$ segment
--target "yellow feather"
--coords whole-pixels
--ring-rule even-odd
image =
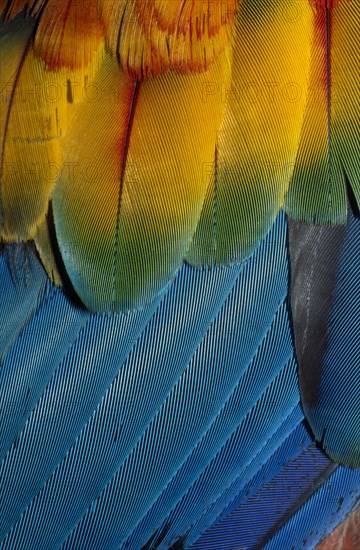
[[[187,259],[194,264],[230,263],[242,260],[250,254],[265,235],[283,203],[294,165],[306,101],[310,58],[312,11],[307,3],[301,3],[301,11],[288,10],[281,0],[270,0],[259,2],[244,0],[239,7],[236,23],[236,35],[233,47],[233,67],[230,87],[220,80],[208,83],[205,92],[206,100],[216,93],[227,106],[217,143],[216,166],[216,179],[210,182],[203,213]]]
[[[347,218],[348,200],[345,175],[360,205],[360,185],[359,181],[360,157],[360,134],[359,130],[360,96],[359,71],[360,49],[358,37],[360,25],[360,3],[356,1],[337,1],[327,5],[323,2],[315,2],[312,37],[311,70],[309,85],[309,93],[294,172],[286,202],[286,210],[291,216],[304,222],[317,223],[345,223]]]
[[[66,68],[53,72],[47,70],[45,62],[35,56],[31,46],[31,33],[35,23],[31,18],[18,17],[2,25],[2,38],[4,57],[2,65],[5,85],[3,92],[6,100],[2,102],[1,117],[1,143],[2,147],[1,168],[1,235],[5,240],[18,239],[30,239],[35,235],[37,226],[44,219],[57,175],[62,168],[61,147],[66,131],[67,126],[75,111],[76,104],[92,100],[92,96],[96,91],[88,89],[87,83],[96,71],[103,54],[101,48],[93,58],[93,63],[86,67],[73,71]]]
[[[204,75],[183,75],[170,72],[158,78],[139,83],[120,73],[116,61],[108,55],[93,82],[101,91],[98,102],[81,104],[67,135],[63,161],[71,169],[61,175],[54,193],[53,204],[57,237],[66,268],[76,290],[86,305],[92,309],[127,309],[141,305],[163,289],[179,267],[193,235],[200,215],[208,182],[204,174],[204,167],[213,161],[216,139],[224,108],[224,104],[216,98],[203,102]],[[230,74],[230,61],[225,53],[206,75],[205,79],[228,82]]]

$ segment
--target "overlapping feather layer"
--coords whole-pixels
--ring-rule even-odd
[[[2,1],[3,21],[1,28],[1,64],[4,83],[1,122],[0,228],[4,241],[34,239],[46,270],[57,283],[67,276],[83,303],[91,310],[129,310],[146,304],[164,291],[185,258],[194,265],[233,264],[249,256],[267,231],[284,201],[287,211],[301,221],[345,222],[347,206],[344,172],[358,201],[359,197],[359,134],[357,122],[359,110],[358,47],[359,1],[303,2],[288,7],[281,0],[229,0],[222,2],[143,0],[114,2],[110,0],[26,1]]]
[[[346,222],[349,201],[359,204],[359,52],[360,0],[313,1],[285,4],[280,0],[230,0],[224,2],[137,0],[42,1],[3,1],[0,34],[2,77],[0,183],[0,235],[4,242],[33,239],[50,278],[75,292],[88,311],[121,312],[149,306],[164,293],[184,261],[196,266],[241,264],[261,242],[282,206],[295,220],[329,224]],[[332,456],[351,465],[359,464],[356,423],[347,422],[347,442],[339,446],[329,404],[334,391],[333,362],[352,346],[348,330],[344,346],[339,346],[337,333],[332,331],[328,349],[316,366],[319,385],[315,408],[302,384],[302,401],[317,439],[322,439]],[[355,246],[350,234],[344,252],[335,258],[345,267],[332,267],[336,275],[347,269]],[[346,387],[359,383],[355,368],[342,378]],[[341,299],[325,319],[333,327]],[[346,300],[347,328],[355,314]],[[355,275],[349,292],[355,296],[358,288]],[[334,294],[343,297],[343,291],[335,285]],[[356,410],[356,399],[352,399],[350,410]]]

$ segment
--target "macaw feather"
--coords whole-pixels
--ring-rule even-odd
[[[360,355],[360,312],[357,298],[359,290],[359,269],[360,221],[353,213],[350,206],[347,225],[332,227],[309,225],[289,220],[289,245],[291,260],[291,295],[295,341],[299,365],[299,380],[304,411],[316,438],[334,460],[352,467],[360,467],[360,375],[358,359]]]
[[[359,0],[311,0],[304,2],[244,0],[0,0],[0,56],[3,98],[0,117],[0,548],[75,549],[144,548],[150,549],[313,548],[358,504],[360,483],[359,366],[359,200]],[[286,218],[282,206],[290,213],[288,237]]]
[[[219,133],[213,162],[215,166],[215,177],[212,177],[211,164],[205,174],[209,181],[204,207],[191,247],[185,258],[193,265],[227,264],[241,261],[251,253],[268,230],[282,205],[290,180],[298,146],[307,93],[306,88],[309,72],[312,10],[305,2],[302,6],[302,17],[296,22],[285,18],[283,2],[279,1],[254,2],[250,0],[245,0],[240,4],[236,21],[231,80],[229,87],[224,81],[206,81],[204,88],[204,100],[209,101],[213,95],[219,96],[226,105],[224,117]]]
[[[61,148],[67,128],[80,102],[89,101],[89,92],[86,87],[86,83],[96,69],[99,53],[93,57],[93,63],[86,67],[72,71],[66,68],[62,68],[55,72],[47,70],[45,62],[36,55],[32,46],[35,20],[18,15],[10,21],[3,24],[1,28],[1,58],[2,76],[4,80],[3,95],[5,108],[1,109],[1,129],[0,234],[6,241],[33,239],[39,226],[44,222],[52,192],[59,172],[63,171]]]
[[[323,456],[312,445],[309,453],[304,453],[299,459],[289,466],[288,470],[281,473],[278,491],[274,492],[274,486],[270,485],[268,492],[268,503],[274,502],[274,494],[281,495],[286,488],[288,479],[288,472],[293,468],[298,470],[293,482],[302,490],[288,516],[283,516],[282,522],[275,528],[269,541],[263,546],[264,550],[275,550],[286,547],[290,540],[295,548],[315,548],[317,543],[323,540],[339,522],[344,517],[354,510],[358,502],[360,482],[360,470],[351,470],[345,467],[327,463]],[[279,497],[277,508],[281,510],[281,501]],[[341,540],[336,549],[341,550]]]
[[[285,206],[287,213],[295,219],[305,222],[325,224],[334,223],[345,223],[347,216],[347,193],[345,181],[347,177],[358,204],[360,204],[360,134],[359,130],[360,92],[359,66],[360,48],[358,37],[360,25],[360,4],[358,0],[344,1],[339,0],[327,4],[323,2],[313,2],[314,16],[311,56],[311,69],[309,85],[309,92],[295,166]]]
[[[266,334],[251,360],[247,362],[241,351],[244,341],[235,330],[233,334],[234,339],[238,338],[238,364],[243,369],[236,384],[219,412],[215,416],[202,436],[196,443],[184,462],[166,487],[154,501],[150,509],[123,546],[141,548],[153,534],[154,524],[158,526],[158,538],[166,522],[167,528],[161,541],[163,548],[171,547],[171,542],[178,532],[187,533],[203,513],[204,507],[208,508],[239,473],[234,464],[241,463],[245,469],[266,445],[267,451],[262,458],[263,463],[280,444],[279,438],[273,436],[298,404],[296,393],[290,389],[292,379],[296,378],[296,367],[291,349],[291,336],[286,306],[283,302],[279,308]],[[276,337],[279,337],[278,353],[274,353],[264,369],[264,358]],[[223,335],[219,334],[219,350],[230,344]],[[264,411],[272,419],[270,432],[267,422],[263,422]],[[225,360],[224,368],[230,370],[230,363],[235,358],[231,354],[229,361]],[[283,402],[284,408],[279,407],[279,401]],[[251,442],[249,431],[250,425],[252,431]],[[201,361],[208,359],[202,354]],[[276,399],[274,397],[274,392],[279,392]],[[286,376],[288,383],[282,383]],[[191,544],[190,536],[186,543]],[[226,330],[234,327],[227,326]]]
[[[231,40],[237,6],[240,0],[226,0],[219,3],[200,0],[182,0],[178,1],[158,0],[121,0],[117,3],[110,0],[99,0],[102,16],[105,26],[109,50],[118,56],[123,72],[139,79],[157,76],[171,69],[185,73],[206,71],[228,45]]]
[[[288,376],[288,382],[281,383],[286,399],[277,401],[267,389],[287,361],[288,345],[279,351],[278,362],[270,363],[268,373],[264,372],[263,387],[257,376],[256,364],[251,361],[269,330],[279,307],[285,298],[287,289],[287,264],[284,247],[286,232],[283,216],[277,226],[269,234],[266,240],[243,269],[231,268],[238,276],[227,299],[189,358],[181,354],[171,368],[177,373],[177,378],[163,395],[165,399],[157,411],[148,409],[148,425],[131,451],[126,456],[124,446],[120,441],[121,451],[116,472],[106,485],[95,505],[90,505],[83,522],[79,524],[67,547],[97,548],[104,535],[101,525],[106,525],[106,538],[110,546],[119,547],[121,541],[127,537],[172,478],[174,473],[187,471],[186,460],[190,453],[198,454],[196,447],[205,436],[204,453],[209,453],[207,463],[213,454],[212,445],[221,448],[225,435],[217,437],[214,432],[219,425],[230,436],[259,398],[257,413],[261,416],[267,409],[266,403],[272,404],[279,418],[283,419],[284,411],[294,406],[296,391],[287,392],[291,379],[296,376],[296,366],[293,361],[291,368],[293,375]],[[169,379],[167,363],[156,358],[156,365],[141,364],[141,371],[153,372],[157,379],[157,391],[150,405],[160,397],[160,389]],[[256,423],[249,422],[254,428],[254,437],[250,452],[255,453],[255,446],[271,435],[261,431],[260,426],[264,424],[259,419],[259,431]],[[290,335],[283,311],[280,307],[279,318],[279,331],[285,333],[282,342]],[[124,384],[119,382],[107,398],[107,410],[112,407],[109,403],[119,399],[119,390]],[[231,410],[239,409],[237,419],[228,426],[229,416],[222,411],[224,406]],[[110,466],[109,462],[101,464],[98,460],[91,460],[92,465],[100,475]],[[261,276],[271,256],[276,267],[266,279]],[[245,399],[250,374],[245,372],[251,368],[254,375],[254,387],[249,390],[248,400]],[[83,527],[89,522],[97,525],[88,539]],[[185,475],[178,489],[183,490],[191,483],[192,479]],[[177,340],[163,342],[167,349],[179,349]],[[121,435],[128,442],[128,427]],[[199,505],[206,506],[206,500],[199,498]],[[134,356],[133,361],[138,370],[139,362]],[[137,497],[138,491],[144,496],[140,501]],[[142,420],[146,410],[142,407]],[[120,525],[122,517],[128,519]],[[141,457],[152,457],[144,461]],[[243,400],[242,416],[240,405]],[[208,430],[213,433],[205,435]]]
[[[24,334],[28,345],[25,362],[19,361],[17,349],[24,349],[24,343],[19,341],[5,359],[4,398],[13,403],[14,415],[2,440],[9,450],[2,465],[2,478],[6,484],[12,483],[13,490],[3,494],[2,535],[15,523],[7,541],[18,540],[19,545],[43,532],[45,546],[58,547],[70,527],[80,521],[88,502],[90,515],[99,510],[105,514],[113,509],[111,494],[118,495],[117,491],[107,491],[95,510],[90,504],[119,470],[134,469],[131,476],[116,475],[113,483],[121,483],[122,505],[117,512],[128,521],[112,521],[118,537],[125,536],[131,518],[135,527],[137,515],[148,506],[158,487],[165,487],[177,463],[183,460],[222,408],[223,401],[231,392],[257,352],[260,341],[265,337],[287,293],[286,224],[283,216],[248,265],[226,269],[198,271],[185,265],[160,304],[153,304],[143,311],[109,316],[90,315],[73,306],[61,291],[54,289],[52,299],[46,301]],[[53,362],[42,352],[43,346],[33,346],[33,338],[48,338],[49,330],[58,341],[69,330],[70,322],[61,330],[53,328],[55,323],[63,324],[65,308],[68,316],[79,324],[80,332],[73,331],[75,341],[68,349],[58,343],[56,350],[66,355],[62,361],[55,357]],[[10,445],[16,436],[12,429],[20,419],[22,396],[32,378],[44,383],[41,397],[36,397],[40,387],[32,383],[27,410],[32,415],[28,420],[22,415],[16,445]],[[90,477],[92,484],[83,484],[81,492],[66,492],[54,501],[52,495],[67,488],[68,475]],[[279,329],[288,344],[279,349],[280,370],[290,351],[290,334],[282,304]],[[46,529],[27,520],[30,503],[47,509]],[[131,512],[132,499],[126,496],[125,486],[139,487],[150,480],[146,495]],[[144,454],[152,457],[152,476],[144,468],[142,449],[150,447],[159,451]],[[248,408],[261,392],[262,370],[258,370],[259,387],[249,391]],[[119,428],[119,418],[133,410],[133,419]],[[222,350],[231,348],[231,342],[237,342],[236,348],[222,361]],[[263,374],[270,383],[276,374],[277,365],[274,359],[274,373]],[[38,440],[28,449],[29,436],[36,433]],[[63,522],[58,523],[58,505],[62,508]],[[267,278],[261,277],[265,269],[274,265]],[[86,470],[81,457],[84,452],[88,456]],[[251,376],[246,374],[242,388],[246,388]],[[66,454],[66,445],[72,445],[72,451]],[[92,543],[79,536],[85,546]],[[138,341],[130,354],[135,335]],[[18,476],[10,480],[15,467]],[[193,429],[187,429],[196,416]],[[241,389],[237,389],[237,400],[241,395]],[[169,416],[170,409],[179,413]],[[65,505],[63,497],[72,501]],[[99,443],[94,445],[95,433]],[[297,375],[294,363],[291,370]],[[18,368],[12,366],[16,359]],[[137,477],[138,484],[131,483]]]
[[[218,129],[225,105],[216,97],[206,103],[202,99],[203,74],[184,75],[170,72],[159,78],[140,82],[121,73],[115,60],[108,53],[93,82],[93,87],[98,90],[98,99],[82,103],[77,110],[67,134],[63,152],[64,166],[69,168],[60,175],[52,199],[57,240],[66,269],[75,289],[88,308],[100,310],[129,309],[143,305],[163,290],[178,269],[189,246],[200,215],[207,187],[207,180],[203,174],[203,167],[212,162]],[[230,72],[229,56],[224,55],[207,71],[206,78],[212,81],[228,80]]]
[[[227,528],[229,536],[228,545],[234,547],[240,546],[234,541],[245,543],[244,538],[248,538],[247,543],[259,540],[269,527],[269,518],[260,524],[259,517],[252,527],[246,520],[246,529],[240,527],[241,523],[235,520],[238,510],[242,505],[246,510],[246,503],[250,504],[262,487],[276,477],[290,461],[296,457],[311,444],[311,440],[302,422],[303,416],[300,405],[297,405],[279,424],[278,428],[261,450],[241,469],[237,469],[237,457],[241,450],[234,439],[230,449],[230,454],[233,458],[233,469],[232,478],[227,479],[226,490],[216,496],[206,510],[199,514],[188,532],[187,541],[190,547],[199,548],[213,547],[221,541],[225,545],[223,529]],[[223,457],[227,457],[226,445],[222,451]],[[245,438],[247,431],[245,427],[244,434]]]
[[[231,539],[233,546],[259,547],[259,541],[272,543],[271,548],[284,548],[292,540],[300,547],[306,537],[311,548],[340,522],[357,502],[360,472],[335,466],[313,443],[305,428],[296,379],[297,372],[288,311],[288,254],[285,216],[281,213],[271,231],[247,263],[229,268],[196,269],[184,264],[162,299],[139,311],[109,315],[91,314],[71,301],[66,293],[48,283],[46,291],[41,290],[35,310],[30,300],[27,321],[20,336],[3,356],[0,401],[3,459],[0,463],[2,486],[1,500],[0,539],[3,548],[109,548],[170,548],[174,542],[189,548],[218,548]],[[0,269],[9,267],[4,252],[15,245],[6,245],[0,258]],[[34,276],[37,258],[30,248]],[[23,288],[20,276],[14,281],[15,288]]]
[[[12,20],[16,15],[21,14],[27,17],[38,16],[42,11],[48,0],[1,0],[0,5],[1,14],[3,20],[8,21]]]
[[[249,256],[266,233],[286,199],[286,209],[295,219],[324,222],[345,222],[347,195],[343,171],[357,200],[359,196],[358,160],[359,134],[356,123],[360,92],[356,78],[358,51],[359,2],[304,2],[299,13],[286,8],[280,0],[261,2],[230,0],[219,5],[195,0],[172,1],[158,0],[89,0],[85,9],[79,0],[20,1],[1,3],[3,13],[2,36],[6,85],[11,87],[6,108],[2,110],[0,210],[1,237],[7,241],[34,238],[49,275],[56,277],[57,264],[63,264],[73,287],[89,310],[128,310],[146,304],[165,289],[185,258],[192,265],[234,264]],[[56,229],[48,238],[46,217],[51,201]]]

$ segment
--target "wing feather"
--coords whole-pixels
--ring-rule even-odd
[[[207,103],[202,101],[203,76],[197,74],[183,75],[170,72],[158,78],[140,82],[121,73],[115,60],[108,54],[92,85],[99,91],[98,100],[81,104],[67,135],[63,163],[75,169],[60,176],[53,198],[53,206],[57,237],[65,266],[76,290],[85,304],[92,309],[130,309],[148,301],[165,287],[179,267],[192,238],[201,212],[207,185],[203,172],[204,167],[212,162],[217,134],[224,106],[217,96]],[[230,67],[228,56],[224,54],[205,76],[210,80],[228,79]]]
[[[345,223],[347,216],[347,193],[345,179],[346,175],[359,205],[360,195],[360,134],[359,130],[360,96],[359,62],[360,48],[358,39],[360,24],[360,4],[357,0],[345,1],[337,0],[328,5],[324,2],[311,2],[314,6],[314,13],[309,93],[294,172],[286,201],[286,211],[294,218],[304,222],[327,223]]]
[[[287,190],[296,156],[306,99],[310,57],[310,45],[312,14],[310,7],[304,2],[302,8],[302,16],[296,21],[286,18],[282,1],[254,2],[250,0],[244,0],[240,5],[236,22],[232,72],[230,85],[218,80],[203,89],[206,101],[216,92],[227,105],[219,134],[214,162],[215,166],[215,179],[208,170],[209,185],[202,215],[187,258],[191,264],[230,263],[243,260],[251,253],[269,229],[282,204]]]

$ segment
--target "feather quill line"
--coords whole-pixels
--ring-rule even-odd
[[[116,276],[118,255],[119,243],[120,216],[124,182],[125,178],[126,165],[130,142],[133,124],[140,87],[140,83],[138,79],[135,79],[128,117],[128,122],[124,140],[122,155],[122,162],[120,179],[119,184],[118,201],[117,208],[114,247],[113,281],[112,290],[112,296],[113,306],[116,304]]]
[[[327,109],[328,149],[327,154],[328,158],[329,176],[328,203],[328,211],[330,216],[331,209],[332,193],[331,194],[332,180],[332,153],[331,110],[331,97],[332,91],[331,68],[331,12],[328,4],[325,9],[325,19],[326,57],[326,75]]]

